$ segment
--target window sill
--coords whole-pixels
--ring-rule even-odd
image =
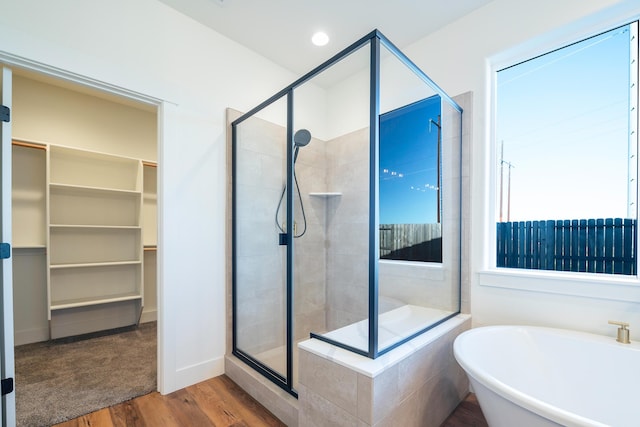
[[[427,280],[441,281],[445,279],[445,270],[442,264],[438,263],[432,263],[413,261],[385,260],[379,260],[380,275],[403,276],[409,276],[413,278],[421,278]]]
[[[421,268],[442,269],[442,263],[433,262],[417,261],[400,260],[386,259],[378,259],[381,264],[395,265],[404,266],[412,266]]]
[[[502,269],[486,270],[479,273],[479,284],[483,286],[533,292],[582,297],[597,299],[640,303],[640,281],[638,276],[627,276],[587,273],[572,273],[560,274],[559,272],[510,269]]]

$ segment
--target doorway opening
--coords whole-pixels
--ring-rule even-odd
[[[158,107],[30,71],[14,70],[12,86],[12,185],[14,328],[16,363],[16,400],[18,425],[53,424],[132,397],[157,390],[157,328],[158,307],[156,290],[157,252],[157,192]],[[89,406],[68,406],[59,400],[60,394],[49,388],[55,381],[56,362],[71,365],[70,372],[78,377],[64,385],[72,399],[85,398]],[[124,369],[136,371],[130,387],[118,391],[98,379],[101,370],[107,374]],[[35,405],[33,384],[42,393]],[[53,363],[37,365],[34,361],[47,359]],[[43,420],[38,412],[50,414],[51,418]],[[38,352],[50,355],[38,360]]]

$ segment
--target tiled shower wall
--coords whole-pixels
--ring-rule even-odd
[[[238,227],[236,239],[238,249],[236,274],[238,299],[241,303],[236,314],[238,321],[238,346],[252,355],[285,345],[285,319],[286,247],[278,244],[279,229],[276,224],[276,212],[286,179],[286,130],[282,127],[258,118],[251,118],[239,124],[237,158],[237,213]],[[314,138],[309,145],[300,149],[296,167],[296,175],[302,198],[306,220],[306,232],[301,208],[296,191],[295,201],[296,234],[305,233],[295,240],[294,264],[296,340],[309,337],[309,331],[325,331],[325,285],[326,279],[325,242],[326,202],[323,198],[313,197],[308,193],[326,191],[326,172],[325,143]],[[279,223],[283,226],[287,202],[283,201],[280,208]]]
[[[327,181],[329,191],[341,192],[341,196],[328,198],[326,227],[327,231],[327,310],[326,314],[328,331],[368,318],[368,301],[369,271],[368,257],[369,199],[369,132],[367,128],[327,141]]]
[[[326,154],[326,143],[314,137],[307,146],[301,148],[295,166],[295,170],[303,203],[307,225],[305,234],[299,238],[295,239],[294,252],[294,303],[295,333],[294,340],[307,339],[310,331],[321,332],[326,330],[325,312],[326,308],[326,275],[327,268],[325,244],[326,238],[326,197],[310,195],[327,191]],[[300,206],[296,204],[295,215],[298,235],[302,232],[303,222]]]
[[[386,384],[391,384],[394,390],[401,386],[403,391],[390,401],[398,403],[405,408],[400,414],[399,423],[405,422],[402,416],[416,414],[413,409],[407,410],[411,404],[422,414],[435,411],[445,415],[447,410],[442,403],[442,398],[447,396],[447,402],[453,405],[460,396],[455,394],[455,389],[465,393],[464,382],[465,378],[455,363],[450,353],[445,353],[441,359],[437,354],[441,354],[442,347],[436,346],[439,350],[434,353],[434,348],[424,348],[389,373],[385,373],[377,379],[372,380],[359,376],[360,382],[358,386],[369,392],[361,396],[370,395],[372,404],[371,411],[367,410],[367,402],[358,398],[357,406],[348,406],[347,411],[357,407],[358,425],[377,424],[381,416],[390,420],[395,416],[388,412],[389,406],[375,403],[385,399]],[[282,390],[229,354],[226,359],[226,372],[245,389],[290,426],[298,425],[298,403],[310,406],[313,402],[307,399],[305,403],[299,402]],[[469,313],[469,269],[464,260],[468,260],[468,251],[469,205],[470,195],[469,190],[470,164],[469,157],[471,142],[471,121],[472,93],[466,93],[454,98],[465,110],[463,137],[462,167],[463,193],[462,197],[464,214],[461,224],[462,228],[462,313]],[[430,286],[426,282],[431,274],[439,274],[424,269],[420,270],[424,277],[414,276],[418,271],[410,272],[405,268],[388,269],[393,279],[387,282],[387,287],[383,287],[385,273],[381,270],[381,307],[386,295],[395,298],[413,294],[412,286],[424,290],[425,286]],[[325,172],[315,170],[316,175],[309,178],[303,175],[304,168],[300,168],[298,173],[302,192],[315,191],[346,191],[334,185],[339,181],[328,183]],[[338,200],[329,199],[325,200],[309,198],[309,205],[313,207],[311,212],[307,212],[307,216],[315,215],[320,223],[325,214],[324,223],[329,224],[337,219],[334,214],[333,218],[328,214],[339,207],[330,205],[330,203],[338,204]],[[404,381],[407,380],[417,382],[426,381],[430,378],[439,378],[436,382],[430,381],[431,385],[421,388],[418,394],[407,394],[412,390],[419,390],[407,386]],[[231,284],[228,280],[228,349],[231,350]],[[321,412],[315,421],[317,425],[330,425],[327,418],[332,414]],[[334,290],[326,289],[327,303],[331,303],[331,298],[340,299],[340,294]],[[312,163],[312,159],[302,152],[298,161],[300,165]],[[302,381],[302,387],[311,386],[307,372]],[[323,296],[316,294],[318,299],[312,300],[316,306],[322,305]],[[229,122],[241,115],[237,112],[229,111]],[[427,365],[411,368],[412,360],[419,364],[422,359]],[[313,408],[307,407],[305,417],[313,416]],[[305,150],[316,146],[319,148],[323,145],[314,141]],[[261,275],[260,266],[252,267],[256,275]],[[349,266],[336,266],[336,270],[342,269],[349,273]],[[227,271],[231,272],[231,257],[228,257]],[[326,326],[319,323],[316,329],[320,331]],[[367,135],[363,134],[362,138],[366,145]],[[347,199],[341,199],[340,203],[348,204]],[[415,340],[406,345],[415,347]],[[256,317],[253,321],[259,325],[260,319]],[[331,166],[325,155],[326,167]],[[312,258],[317,265],[324,261],[316,262],[319,258]],[[231,240],[229,233],[228,243],[229,253]],[[315,159],[318,165],[322,164],[321,160]],[[432,377],[434,372],[439,372],[438,376]],[[394,289],[401,294],[392,294]],[[300,294],[295,297],[305,300]],[[445,348],[450,349],[449,340]],[[257,303],[259,299],[254,299],[252,303]],[[411,397],[399,401],[398,398]],[[361,277],[366,277],[364,273],[360,272]],[[303,270],[297,269],[296,275]],[[307,387],[303,392],[310,392]],[[302,244],[303,238],[297,243]],[[368,381],[374,381],[370,386]],[[322,269],[327,270],[326,264]],[[228,206],[232,205],[228,199]],[[326,206],[326,213],[322,213]],[[305,335],[309,331],[302,331]],[[447,373],[447,369],[454,370]],[[277,203],[275,199],[274,210]],[[440,362],[434,363],[438,358]],[[328,242],[326,247],[331,247]],[[333,147],[334,151],[339,147]],[[307,364],[305,359],[302,363]],[[381,424],[386,425],[383,420]],[[389,378],[392,382],[388,383]]]
[[[366,318],[368,314],[368,241],[369,165],[368,130],[364,129],[327,142],[314,138],[309,145],[300,149],[295,169],[307,223],[305,235],[295,240],[294,264],[295,296],[295,340],[308,338],[310,332],[322,333]],[[279,231],[275,225],[275,214],[284,181],[285,147],[285,128],[254,117],[241,125],[241,142],[238,146],[238,205],[248,207],[244,212],[238,212],[239,228],[237,238],[239,247],[245,247],[237,253],[238,298],[247,309],[238,313],[242,327],[238,331],[239,343],[247,344],[241,349],[255,353],[284,345],[284,311],[285,246],[275,246]],[[299,235],[305,227],[300,205],[295,203],[296,231]]]
[[[277,204],[282,188],[283,172],[282,151],[284,147],[285,134],[284,129],[259,119],[251,119],[242,123],[239,130],[239,140],[242,141],[237,151],[236,195],[238,208],[236,213],[237,225],[236,235],[237,249],[236,253],[237,267],[235,271],[238,286],[236,290],[238,299],[242,302],[236,313],[238,347],[253,354],[284,345],[284,283],[282,279],[284,272],[284,252],[278,245],[278,234],[274,221]]]
[[[300,150],[295,170],[304,206],[307,227],[304,236],[295,240],[295,340],[308,338],[309,332],[323,333],[368,318],[369,130],[363,129],[326,142],[313,138],[310,144]],[[242,326],[239,336],[253,347],[242,349],[258,352],[284,345],[284,315],[285,247],[277,245],[278,230],[275,225],[275,214],[285,179],[285,128],[254,117],[243,124],[238,156],[238,204],[248,208],[237,215],[241,225],[237,238],[243,248],[238,254],[238,295],[244,306],[253,308],[242,312]],[[388,262],[380,263],[380,308],[382,312],[406,304],[411,304],[455,311],[458,297],[457,289],[452,289],[452,265]],[[443,139],[444,188],[453,188],[460,182],[446,176],[459,175],[459,152]],[[459,195],[444,191],[444,218],[445,236],[452,236],[459,221]],[[444,238],[445,259],[457,258],[458,238]],[[301,233],[305,228],[300,205],[295,203],[296,232]],[[443,127],[450,123],[453,128],[451,135],[459,135],[454,123],[443,115]],[[285,206],[283,202],[280,219],[282,223]]]
[[[327,182],[329,191],[340,191],[342,196],[329,199],[327,207],[327,262],[326,266],[327,316],[327,327],[330,331],[368,318],[368,288],[369,284],[368,257],[369,195],[369,130],[367,128],[327,141]],[[460,139],[461,125],[459,114],[447,102],[442,103],[442,144],[443,264],[412,262],[381,261],[379,265],[379,311],[384,312],[406,304],[411,304],[454,312],[458,310],[459,293],[460,231]]]
[[[366,359],[317,340],[310,340],[300,345],[299,426],[344,426],[361,427],[368,426],[439,427],[468,391],[468,379],[453,357],[453,342],[458,335],[471,327],[471,316],[461,314],[375,360]],[[446,155],[452,169],[462,164],[462,170],[448,185],[458,185],[457,179],[462,179],[462,194],[449,201],[458,212],[456,203],[462,203],[463,217],[459,223],[460,243],[450,245],[446,251],[460,251],[462,258],[461,270],[462,312],[469,313],[469,266],[465,262],[468,258],[469,182],[469,157],[471,146],[472,92],[454,98],[465,110],[461,152],[452,151]],[[386,270],[397,275],[397,280],[387,283],[387,294],[394,288],[404,292],[411,291],[411,286],[425,294],[425,288],[433,292],[426,277],[412,276],[409,270],[427,276],[437,272],[411,267],[394,269],[398,264],[387,264],[393,268]],[[386,278],[381,264],[380,273],[381,298],[383,282]],[[442,303],[453,297],[450,293],[442,293]],[[460,218],[452,213],[451,224]],[[450,123],[459,129],[458,124]]]

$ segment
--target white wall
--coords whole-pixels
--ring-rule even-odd
[[[589,275],[571,279],[557,273],[541,274],[528,277],[521,275],[509,275],[491,270],[491,251],[495,251],[489,242],[496,238],[490,233],[496,222],[491,214],[490,181],[490,166],[494,164],[491,156],[489,131],[490,109],[489,87],[490,68],[512,64],[518,60],[608,29],[627,20],[637,19],[640,9],[637,1],[593,0],[567,0],[560,2],[552,0],[530,1],[497,0],[405,49],[403,51],[451,96],[467,91],[474,91],[471,192],[472,196],[470,225],[472,234],[471,277],[471,310],[475,326],[491,324],[531,324],[570,328],[615,336],[615,328],[606,324],[611,319],[630,322],[632,338],[640,339],[640,284],[637,279],[609,278],[595,280]],[[386,35],[393,41],[393,34]]]
[[[157,161],[157,114],[153,108],[146,110],[55,85],[56,81],[39,81],[13,73],[13,109],[12,134],[13,138],[71,147],[151,161]]]
[[[160,315],[160,391],[166,393],[223,372],[223,358],[225,351],[225,229],[225,107],[246,111],[293,81],[296,76],[154,0],[116,0],[104,1],[62,0],[54,2],[43,0],[3,1],[0,17],[0,58],[44,64],[53,71],[62,70],[166,101],[160,109],[159,142],[158,150],[160,201],[159,281]]]

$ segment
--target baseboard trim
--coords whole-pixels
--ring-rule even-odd
[[[175,390],[170,390],[162,394],[166,394],[189,386],[223,374],[224,372],[224,357],[218,357],[197,364],[177,369],[175,373],[175,380],[173,383],[175,386]]]
[[[14,336],[15,345],[17,346],[27,344],[38,342],[41,342],[49,340],[49,331],[48,327],[46,328],[37,328],[18,331],[15,331]]]
[[[153,309],[155,310],[143,311],[140,319],[140,323],[145,323],[150,322],[157,321],[157,309]]]

